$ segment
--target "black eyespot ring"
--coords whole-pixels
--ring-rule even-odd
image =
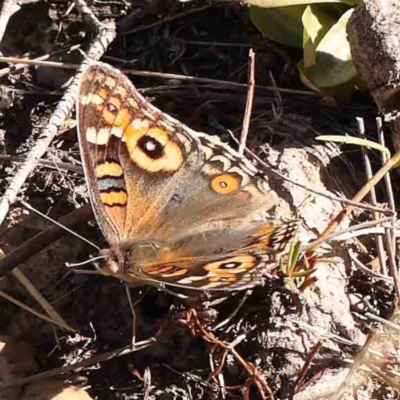
[[[164,148],[162,144],[154,138],[150,136],[146,135],[144,135],[139,139],[137,143],[139,148],[149,157],[156,160],[157,159],[162,158],[164,155]]]
[[[221,264],[219,268],[222,269],[227,269],[227,270],[236,268],[240,266],[242,264],[239,262],[229,262]]]

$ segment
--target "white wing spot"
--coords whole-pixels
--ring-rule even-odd
[[[212,162],[221,162],[223,166],[222,168],[224,171],[228,170],[231,166],[232,164],[230,160],[226,157],[223,155],[218,155],[213,157],[209,160]]]
[[[111,77],[107,77],[104,83],[104,85],[110,88],[114,88],[115,87],[117,83],[115,79]]]
[[[86,140],[91,143],[94,144],[98,143],[97,142],[97,130],[93,127],[88,127],[86,131]]]
[[[144,128],[149,129],[150,126],[150,122],[149,121],[145,119],[136,118],[131,122],[131,126],[136,130],[136,129],[140,129]]]
[[[249,184],[250,183],[250,179],[248,174],[241,168],[236,166],[232,167],[231,167],[228,172],[238,174],[242,179],[241,186],[245,186]]]
[[[107,128],[102,128],[97,131],[94,127],[88,127],[86,131],[86,137],[87,141],[93,144],[102,145],[104,145],[108,143],[110,134],[110,130],[107,126]]]
[[[184,278],[178,281],[179,284],[185,285],[189,285],[197,281],[203,280],[206,278],[203,276],[191,276]]]
[[[120,95],[121,97],[125,97],[127,95],[127,91],[126,91],[125,87],[121,86],[118,86],[116,90],[116,93]]]
[[[86,95],[82,95],[80,98],[80,103],[83,105],[87,105],[91,104],[100,105],[104,103],[104,100],[100,95],[96,94],[90,94]]]
[[[123,134],[123,129],[122,127],[114,126],[111,129],[111,135],[115,136],[119,138],[122,138]]]

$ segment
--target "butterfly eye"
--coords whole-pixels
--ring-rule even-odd
[[[230,194],[237,191],[240,187],[241,182],[238,176],[227,173],[225,173],[214,177],[211,182],[211,187],[213,191],[219,194],[225,195]]]

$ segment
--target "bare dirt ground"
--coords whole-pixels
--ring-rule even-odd
[[[198,320],[188,313],[188,302],[150,287],[129,289],[136,316],[136,343],[154,339],[141,349],[129,351],[57,376],[82,388],[94,399],[314,399],[331,398],[339,389],[370,332],[380,326],[374,317],[389,318],[393,305],[393,281],[377,274],[377,246],[371,229],[363,236],[350,235],[325,243],[317,250],[312,278],[287,279],[278,269],[259,287],[248,293],[229,294],[224,301],[208,310],[197,307]],[[329,144],[314,140],[322,134],[358,134],[355,117],[363,117],[370,136],[374,139],[376,109],[366,94],[356,94],[350,103],[334,108],[324,107],[320,97],[308,92],[299,81],[295,66],[300,54],[292,49],[280,47],[265,40],[250,22],[246,8],[228,3],[177,2],[170,1],[148,1],[146,6],[120,1],[94,1],[90,8],[100,21],[116,21],[117,36],[101,59],[117,67],[211,79],[200,81],[170,77],[130,75],[133,81],[146,97],[161,109],[195,129],[217,135],[236,147],[227,129],[239,138],[246,104],[248,53],[250,46],[256,51],[256,87],[248,145],[269,167],[266,173],[281,200],[274,211],[277,218],[298,218],[302,219],[301,238],[304,242],[316,239],[344,207],[338,198],[351,199],[367,180],[360,150],[353,146]],[[81,361],[129,346],[132,341],[132,315],[124,284],[110,277],[74,273],[65,263],[77,263],[98,255],[94,249],[77,237],[67,234],[28,259],[15,264],[75,331],[67,332],[23,309],[2,296],[0,310],[0,334],[28,342],[34,348],[35,364],[23,373],[0,373],[0,384]],[[71,1],[24,1],[9,20],[0,47],[3,56],[34,59],[48,54],[48,60],[72,65],[71,69],[35,65],[20,67],[4,62],[0,64],[2,92],[0,107],[1,191],[5,192],[69,84],[93,36]],[[52,218],[57,220],[88,202],[77,140],[74,112],[63,124],[42,159],[19,191],[18,197]],[[6,220],[1,227],[0,247],[7,255],[53,224],[16,201],[11,207]],[[395,384],[389,384],[383,375],[360,367],[342,398],[355,399],[400,399]],[[0,282],[1,291],[42,313],[41,308],[13,274],[8,273]],[[94,220],[75,225],[73,230],[104,248],[108,246]],[[356,208],[340,225],[340,229],[373,220],[370,210]],[[388,347],[387,352],[397,353],[393,332],[384,332],[379,340]],[[28,388],[19,386],[0,398],[19,399]],[[273,171],[325,194],[317,194],[278,177]],[[379,154],[370,152],[373,171],[382,166]],[[383,184],[377,187],[378,203],[388,202]],[[371,267],[372,273],[357,269],[352,256]],[[225,347],[233,342],[235,353]],[[276,87],[271,82],[269,72],[274,76]],[[388,355],[379,354],[379,363]],[[26,353],[19,349],[17,359]],[[228,85],[227,81],[244,85]]]

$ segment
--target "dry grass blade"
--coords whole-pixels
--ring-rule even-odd
[[[370,374],[375,374],[384,380],[395,388],[399,388],[398,379],[394,380],[389,377],[392,372],[391,366],[395,368],[393,371],[397,377],[396,365],[398,367],[398,360],[396,356],[400,350],[399,345],[400,328],[399,324],[400,320],[400,313],[397,306],[394,312],[388,321],[375,316],[374,318],[383,324],[381,329],[368,337],[363,347],[356,357],[350,370],[340,388],[334,395],[330,397],[330,400],[340,400],[348,388],[351,390],[355,385],[360,386],[364,383]]]
[[[316,137],[316,140],[337,142],[347,144],[351,144],[363,147],[374,149],[387,154],[390,157],[390,151],[384,146],[378,143],[366,139],[355,137],[349,136],[329,135],[325,135]]]
[[[375,235],[375,239],[377,246],[378,255],[380,267],[382,273],[387,274],[387,266],[385,260],[383,239],[379,234]],[[361,149],[365,167],[367,179],[371,179],[373,174],[371,162],[369,158],[368,152],[366,150],[366,146],[361,145]],[[359,118],[356,120],[358,121],[359,131],[362,138],[366,138],[364,123],[363,119]],[[375,206],[377,205],[377,197],[375,187],[371,188],[370,197],[371,204]],[[382,151],[382,154],[384,154],[388,157],[390,157],[390,151],[386,147],[382,146],[382,148],[387,151]],[[373,216],[376,221],[382,216],[377,212],[373,212]]]
[[[377,185],[380,180],[384,178],[385,174],[393,168],[399,163],[400,159],[400,152],[397,152],[384,166],[380,168],[377,172],[359,191],[352,199],[353,202],[360,202],[370,192],[371,188]],[[310,250],[314,250],[316,248],[325,241],[328,236],[332,234],[342,221],[347,216],[354,210],[354,206],[348,205],[336,216],[322,234],[320,238],[314,242]]]
[[[1,297],[10,302],[29,312],[39,318],[45,321],[60,327],[66,330],[66,331],[75,332],[75,330],[67,325],[65,325],[56,320],[54,320],[41,313],[40,313],[11,296],[4,292],[5,291],[0,290],[0,297]]]
[[[32,283],[17,267],[12,270],[12,274],[28,292],[41,306],[54,321],[57,321],[59,326],[68,331],[73,332],[75,331],[61,316],[57,311],[44,297],[37,289]]]
[[[17,267],[12,270],[12,274],[34,299],[38,302],[51,318],[51,323],[57,322],[58,325],[67,331],[74,332],[75,330],[71,327],[68,324],[55,309],[41,294],[32,283]],[[4,292],[2,292],[2,297],[10,299],[11,297]],[[4,259],[4,252],[0,249],[0,259]],[[24,309],[32,313],[31,307],[23,306]],[[12,302],[17,305],[21,305],[21,303],[14,299]],[[34,312],[34,314],[40,318],[43,316],[38,313]]]

